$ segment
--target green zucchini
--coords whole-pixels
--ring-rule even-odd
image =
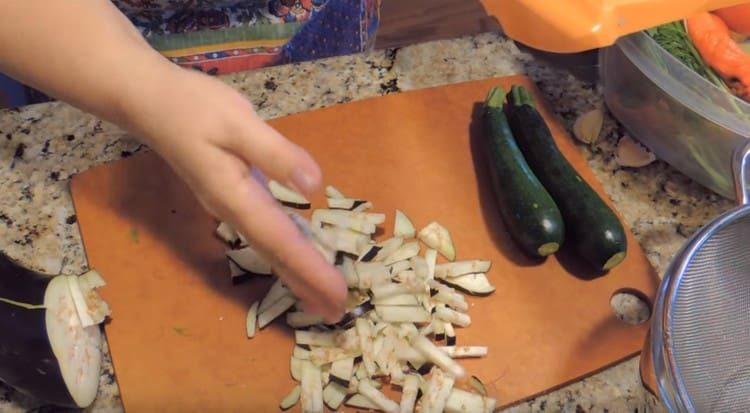
[[[627,241],[623,226],[616,215],[597,194],[578,174],[562,154],[555,143],[547,125],[535,107],[532,96],[522,86],[513,86],[505,110],[511,130],[526,160],[531,168],[555,201],[563,216],[566,228],[566,242],[573,243],[579,255],[586,261],[599,270],[607,271],[619,264],[626,257]]]
[[[556,252],[564,241],[564,228],[562,216],[549,193],[545,189],[527,164],[512,135],[503,108],[506,94],[502,89],[495,87],[489,93],[485,102],[484,121],[485,125],[484,150],[487,154],[493,190],[500,214],[510,235],[525,254],[535,258],[545,257]]]

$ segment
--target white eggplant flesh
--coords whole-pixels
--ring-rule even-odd
[[[373,305],[378,306],[420,306],[421,304],[418,296],[413,294],[400,294],[398,295],[394,295],[381,298],[375,297],[372,301]]]
[[[297,404],[300,398],[301,392],[301,385],[296,385],[282,400],[279,407],[283,410],[287,410]]]
[[[263,258],[250,246],[236,250],[230,250],[226,252],[227,257],[240,267],[242,269],[250,273],[264,275],[270,275],[272,272],[271,265]]]
[[[233,246],[237,245],[239,242],[239,234],[228,224],[224,222],[220,222],[215,231],[217,236],[228,245]]]
[[[312,218],[313,222],[317,222],[351,230],[364,234],[373,234],[376,230],[376,225],[368,220],[368,213],[344,214],[340,214],[341,210],[323,209],[316,209],[313,213]]]
[[[419,231],[418,238],[429,247],[435,249],[449,261],[454,261],[456,256],[455,248],[449,231],[439,223],[433,221],[421,230]]]
[[[372,286],[371,291],[374,298],[381,299],[398,295],[411,294],[427,294],[428,291],[425,285],[413,285],[409,283],[399,283],[387,282],[382,284]]]
[[[99,325],[83,326],[77,312],[75,303],[71,295],[67,277],[71,277],[75,282],[75,276],[57,276],[50,281],[44,294],[43,303],[47,310],[24,310],[28,311],[43,311],[46,327],[46,334],[52,351],[59,364],[59,371],[70,396],[78,407],[84,407],[90,405],[96,397],[100,377],[102,337]],[[38,371],[46,371],[50,367],[40,366]],[[39,398],[48,399],[44,394],[35,394]],[[34,368],[36,363],[29,363],[26,368]],[[53,400],[55,403],[67,405],[60,400]],[[51,371],[45,374],[56,374]],[[44,380],[40,376],[40,382]]]
[[[467,260],[463,261],[459,261],[437,265],[435,269],[435,277],[443,279],[447,278],[451,278],[467,274],[476,273],[486,273],[491,268],[491,262],[486,260]]]
[[[493,413],[496,405],[496,399],[468,392],[457,388],[453,388],[445,404],[444,413]]]
[[[324,322],[323,318],[317,315],[303,312],[290,312],[286,314],[286,321],[289,326],[296,329],[299,328],[303,328],[315,325],[321,324]]]
[[[348,386],[348,384],[352,377],[354,373],[354,360],[353,356],[348,358],[344,358],[333,362],[331,366],[330,373],[333,380]]]
[[[371,289],[373,286],[383,284],[390,280],[390,272],[386,266],[379,262],[359,262],[354,264],[358,279],[358,285],[359,289],[364,290]]]
[[[322,347],[336,347],[336,333],[332,332],[321,332],[313,331],[295,330],[295,342],[300,345],[306,345]]]
[[[325,387],[322,395],[324,403],[332,410],[336,411],[341,405],[346,397],[347,393],[347,387],[331,380]]]
[[[464,377],[465,372],[464,368],[428,339],[422,335],[418,335],[412,339],[411,345],[424,356],[428,360],[450,375],[456,378]]]
[[[389,266],[391,275],[395,276],[399,274],[403,271],[410,270],[412,269],[410,260],[401,260],[403,261],[398,261],[394,263]]]
[[[354,266],[354,262],[351,258],[344,256],[342,261],[340,265],[338,266],[344,276],[348,288],[358,288],[359,284],[359,278],[357,274]]]
[[[453,325],[449,322],[445,322],[444,325],[444,329],[446,336],[446,344],[449,346],[455,346],[456,344],[456,336]]]
[[[429,381],[427,383],[427,387],[424,395],[422,399],[421,413],[443,413],[448,399],[453,388],[454,380],[451,376],[444,374],[443,371],[436,367],[433,367]]]
[[[299,346],[295,345],[293,352],[293,357],[297,358],[301,360],[309,360],[310,358],[310,350],[305,349]]]
[[[437,256],[438,254],[436,249],[428,248],[425,252],[424,257],[427,264],[428,271],[427,275],[427,279],[430,280],[434,279],[436,277],[437,261]]]
[[[368,201],[358,199],[348,198],[327,198],[327,205],[329,209],[338,209],[351,211],[355,208],[367,202]]]
[[[369,320],[359,318],[354,322],[360,343],[360,347],[362,352],[363,361],[362,365],[369,376],[373,376],[376,372],[377,368],[374,361],[372,334],[372,326]]]
[[[394,236],[402,237],[406,239],[415,237],[416,231],[414,226],[410,219],[400,210],[396,210],[395,214],[394,229]]]
[[[246,333],[248,338],[253,338],[256,332],[257,316],[259,304],[258,300],[251,305],[246,316]]]
[[[398,413],[399,409],[399,405],[394,401],[388,398],[381,392],[370,384],[368,381],[360,381],[358,389],[359,393],[367,398],[381,410],[387,413]]]
[[[404,379],[402,387],[402,398],[400,404],[400,413],[413,413],[419,391],[420,377],[414,374],[408,374]]]
[[[342,199],[347,197],[339,190],[335,187],[331,185],[327,185],[325,189],[325,193],[327,198]]]
[[[358,393],[352,396],[343,403],[347,406],[364,409],[375,410],[379,410],[379,407],[368,398]]]
[[[484,346],[445,346],[439,348],[443,351],[451,358],[478,358],[485,357],[488,353],[488,348]]]
[[[301,395],[300,399],[301,405],[301,409],[303,413],[324,413],[323,398],[323,392],[321,376],[321,369],[309,361],[302,361],[301,382]]]
[[[488,295],[494,292],[495,288],[489,281],[484,273],[473,273],[444,279],[443,282],[449,285],[466,292],[471,295],[484,296]]]
[[[291,296],[291,292],[283,285],[281,279],[277,279],[274,283],[261,301],[258,311],[263,312],[283,297],[287,296]]]
[[[317,239],[327,248],[331,250],[338,251],[357,256],[359,255],[363,247],[369,243],[369,239],[368,235],[356,232],[349,229],[337,227],[331,227],[321,228],[313,227],[313,232]]]
[[[442,321],[449,322],[454,325],[462,327],[468,327],[471,323],[471,317],[467,314],[458,312],[444,306],[438,306],[435,311],[435,316]]]
[[[399,261],[411,259],[412,257],[417,256],[420,250],[419,243],[416,241],[406,243],[401,246],[384,260],[384,265],[390,265],[395,263]]]
[[[393,237],[378,244],[377,244],[380,248],[377,253],[373,260],[374,261],[383,261],[392,254],[400,248],[403,244],[404,240],[400,237]]]
[[[428,323],[431,319],[431,315],[421,306],[410,307],[406,306],[376,306],[375,308],[378,315],[382,320],[391,323],[402,323],[406,322],[415,323]]]
[[[292,378],[296,381],[301,381],[302,373],[302,361],[307,361],[292,356],[290,359],[290,371]]]
[[[437,303],[441,303],[446,305],[454,309],[459,311],[464,312],[468,311],[468,304],[465,300],[461,294],[455,293],[445,290],[441,290],[433,296],[432,295],[432,300]]]
[[[304,196],[274,180],[270,180],[268,183],[268,187],[273,197],[286,206],[296,207],[297,208],[306,209],[310,207],[310,203]]]
[[[257,322],[259,330],[263,328],[269,324],[278,317],[283,314],[288,310],[296,303],[296,299],[290,296],[284,296],[258,315]]]

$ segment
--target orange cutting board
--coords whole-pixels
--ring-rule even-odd
[[[459,345],[487,345],[490,353],[485,359],[464,361],[469,373],[480,377],[503,406],[511,404],[571,382],[640,352],[647,326],[629,326],[618,320],[609,305],[612,294],[625,288],[640,291],[646,298],[654,295],[658,280],[635,239],[628,233],[629,251],[626,261],[604,277],[590,278],[572,254],[564,253],[540,263],[524,258],[509,239],[502,225],[490,191],[483,154],[476,147],[482,129],[475,116],[490,86],[521,84],[536,91],[525,77],[508,77],[422,90],[361,101],[273,120],[272,124],[288,137],[308,149],[321,165],[326,181],[351,196],[366,198],[388,216],[383,237],[391,235],[395,207],[404,211],[419,228],[436,219],[451,231],[459,259],[492,259],[489,277],[498,290],[486,298],[469,298],[472,326],[457,331]],[[204,212],[186,187],[154,153],[147,153],[92,169],[73,178],[71,187],[89,263],[103,274],[109,284],[101,291],[113,310],[111,320],[105,327],[124,406],[128,411],[277,411],[279,402],[294,385],[288,370],[294,337],[281,319],[248,340],[245,335],[246,310],[267,291],[269,279],[259,279],[237,286],[230,285],[224,245],[213,235],[216,222]],[[541,109],[565,155],[601,195],[602,189],[571,139],[543,104]],[[323,193],[313,198],[314,207],[324,206]]]

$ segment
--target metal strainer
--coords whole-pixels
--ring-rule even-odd
[[[661,399],[671,412],[750,412],[750,180],[750,143],[736,153],[733,164],[735,184],[739,206],[723,214],[694,234],[676,256],[667,270],[657,295],[651,329],[651,354]]]

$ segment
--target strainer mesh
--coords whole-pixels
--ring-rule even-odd
[[[669,311],[665,339],[674,357],[677,379],[683,381],[690,401],[697,412],[750,412],[750,216],[746,214],[720,228],[710,236],[689,262],[683,277],[677,288],[674,301]]]

